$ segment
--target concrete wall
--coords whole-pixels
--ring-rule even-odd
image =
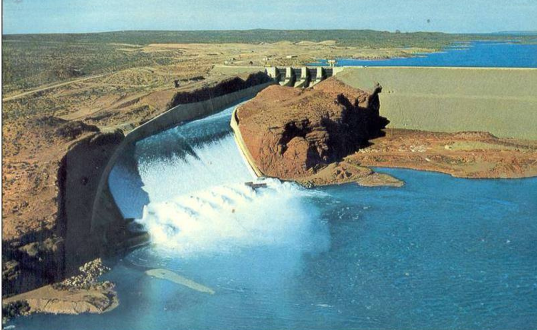
[[[354,87],[370,90],[376,81],[384,87],[380,96],[381,114],[391,121],[389,127],[449,132],[464,131],[487,131],[499,137],[507,137],[537,140],[537,69],[469,68],[431,68],[409,67],[347,67],[335,75],[338,79]]]
[[[63,277],[72,275],[80,265],[101,255],[106,247],[102,244],[100,235],[90,235],[91,227],[93,203],[99,191],[100,178],[104,175],[107,163],[124,139],[123,133],[119,131],[105,133],[98,133],[77,143],[71,147],[63,159],[59,177],[60,191],[59,200],[61,204],[59,217],[61,221],[59,222],[64,240],[63,272],[58,272],[58,280]],[[122,218],[114,217],[114,222],[108,223],[108,228],[121,228],[124,222]]]
[[[179,105],[156,117],[128,133],[116,149],[114,153],[109,159],[102,173],[92,209],[91,229],[92,235],[103,235],[102,239],[104,243],[109,245],[114,243],[109,241],[117,236],[114,232],[115,228],[110,228],[110,224],[123,220],[121,213],[114,200],[109,188],[108,179],[110,172],[121,154],[133,146],[137,141],[178,125],[182,122],[189,121],[205,117],[218,112],[235,104],[244,99],[253,97],[260,91],[274,82],[254,86],[249,88],[210,99],[206,101]]]

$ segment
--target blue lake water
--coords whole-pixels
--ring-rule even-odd
[[[121,306],[106,314],[70,316],[38,315],[14,320],[10,323],[21,329],[187,329],[191,330],[222,329],[268,330],[281,329],[535,329],[537,319],[537,178],[514,180],[474,180],[453,178],[447,175],[407,170],[377,169],[405,180],[403,188],[366,188],[352,184],[307,190],[292,184],[269,180],[267,188],[253,191],[243,184],[253,179],[238,151],[229,129],[230,108],[220,114],[172,129],[137,144],[136,157],[145,195],[149,202],[139,221],[150,231],[153,243],[116,260],[108,260],[114,269],[103,277],[116,283]],[[148,276],[143,271],[152,268],[165,268],[213,289],[215,294],[202,293],[169,281]],[[118,178],[116,192],[127,196],[135,185],[123,184]],[[137,203],[125,202],[124,211]],[[118,177],[127,181],[131,174]]]
[[[537,68],[537,44],[532,44],[528,45],[515,43],[485,42],[474,42],[466,44],[456,44],[441,51],[442,52],[418,54],[414,57],[402,58],[396,58],[381,60],[337,59],[337,66],[414,66],[437,67],[497,67],[520,68]],[[325,59],[319,63],[327,66]]]

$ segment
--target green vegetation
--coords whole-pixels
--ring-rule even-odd
[[[425,32],[407,33],[397,33],[368,30],[267,30],[260,29],[256,30],[208,31],[129,31],[83,34],[4,35],[6,41],[16,40],[21,41],[76,43],[120,43],[144,45],[152,43],[251,43],[287,41],[293,42],[306,41],[320,42],[326,40],[335,40],[339,45],[377,48],[390,47],[409,47],[432,48],[438,49],[456,41],[485,40],[511,40],[528,41],[535,39],[535,35],[531,36],[501,34],[452,34]]]
[[[31,35],[14,40],[8,36],[4,36],[3,49],[3,93],[16,89],[25,89],[55,82],[83,76],[121,70],[134,67],[156,65],[171,65],[174,59],[167,54],[160,54],[156,56],[139,51],[120,51],[129,46],[100,42],[88,43],[76,39],[63,38],[64,35],[58,35],[57,41],[54,41],[47,36]]]

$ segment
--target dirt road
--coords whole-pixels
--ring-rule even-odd
[[[80,82],[105,76],[107,74],[100,74],[98,75],[94,75],[81,78],[65,82],[55,84],[28,91],[18,94],[5,98],[3,98],[3,102],[6,102],[39,92],[64,86],[71,84]]]

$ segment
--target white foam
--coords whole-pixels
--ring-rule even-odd
[[[257,180],[249,171],[231,134],[222,139],[204,144],[193,148],[195,154],[182,157],[178,156],[149,160],[145,159],[138,167],[144,185],[143,189],[148,193],[150,203],[144,208],[143,217],[138,220],[149,232],[155,245],[182,257],[188,257],[219,253],[227,253],[255,247],[278,247],[301,252],[318,251],[327,247],[327,230],[321,223],[319,213],[311,200],[312,192],[291,183],[283,183],[275,179],[265,179],[267,187],[255,190],[245,185],[245,182]]]
[[[267,187],[255,191],[241,183],[237,184],[218,186],[184,195],[177,196],[165,202],[150,203],[144,210],[144,215],[141,220],[151,235],[154,243],[185,257],[201,254],[228,253],[242,249],[262,246],[285,247],[293,251],[312,252],[324,249],[327,245],[325,229],[321,229],[318,212],[307,199],[308,192],[290,183],[281,183],[276,180],[267,180]]]
[[[143,189],[148,193],[151,202],[165,201],[171,197],[215,186],[250,181],[254,180],[243,161],[232,135],[217,141],[213,141],[195,149],[195,156],[189,154],[184,157],[177,156],[167,159],[150,160],[139,164],[139,171],[144,183]]]

